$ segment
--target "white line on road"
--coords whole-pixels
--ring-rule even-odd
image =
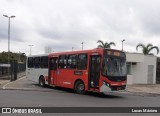
[[[11,82],[7,83],[1,88],[5,89],[5,87],[11,83]]]
[[[11,87],[7,87],[4,89],[16,90],[32,90],[32,88],[21,88]]]
[[[9,82],[9,80],[7,80],[1,81],[0,79],[0,85],[2,85]]]

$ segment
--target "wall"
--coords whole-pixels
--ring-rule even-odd
[[[127,62],[144,62],[144,55],[139,53],[126,53],[126,56]]]
[[[133,80],[133,84],[145,84],[146,83],[145,80],[145,73],[147,73],[144,67],[144,62],[140,62],[142,63],[137,63],[134,65],[132,65],[132,70]]]
[[[145,72],[145,78],[146,76],[145,80],[146,78],[146,83],[149,83],[147,81],[148,79],[148,65],[153,65],[154,66],[153,73],[153,83],[151,84],[156,84],[156,73],[157,61],[157,57],[153,56],[146,56],[144,60],[145,64],[144,65],[145,69],[147,72],[146,74]]]
[[[127,84],[148,84],[148,65],[152,65],[154,66],[153,73],[153,83],[151,84],[156,84],[156,63],[157,57],[153,56],[140,54],[134,53],[126,53],[127,62],[131,62],[132,63],[131,70],[131,74],[129,75],[127,75]]]

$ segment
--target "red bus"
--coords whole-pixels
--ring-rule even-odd
[[[52,86],[56,86],[74,89],[76,93],[82,94],[86,92],[87,91],[93,91],[105,93],[114,91],[118,91],[125,90],[126,86],[127,77],[126,72],[126,56],[124,52],[116,50],[110,49],[104,49],[98,48],[96,49],[89,50],[75,51],[70,52],[50,53],[52,54],[43,55],[29,56],[27,62],[27,77],[28,79],[39,83],[40,86],[45,86],[46,84]]]

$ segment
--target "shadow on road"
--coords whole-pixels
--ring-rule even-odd
[[[112,98],[110,99],[114,98],[118,99],[116,98],[123,98],[125,97],[118,94],[118,95],[113,94],[109,94],[107,95],[102,93],[92,92],[87,92],[83,95],[94,97],[101,98]],[[44,87],[49,88],[55,90],[59,90],[57,91],[67,93],[78,94],[76,93],[75,93],[73,89],[66,88],[60,87],[56,87],[46,86]],[[36,86],[38,86],[37,84]]]
[[[117,98],[115,99],[120,98],[124,98],[124,96],[123,96],[112,94],[109,93],[109,94],[98,93],[94,92],[87,92],[86,95],[95,97],[104,98],[112,98],[110,99]]]

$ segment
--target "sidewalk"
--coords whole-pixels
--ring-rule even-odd
[[[136,85],[127,85],[127,91],[129,92],[133,92],[146,93],[156,94],[160,94],[160,84],[155,84],[151,85],[147,84],[140,84]]]
[[[0,79],[0,88],[5,84],[10,82],[10,80]],[[26,75],[26,72],[22,72],[17,74],[17,79],[18,79]]]

